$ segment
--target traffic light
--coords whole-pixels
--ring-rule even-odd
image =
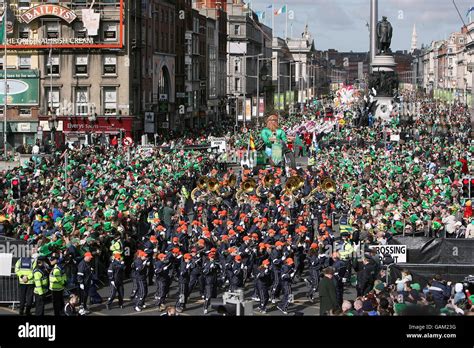
[[[474,178],[471,177],[470,182],[470,199],[474,199]]]
[[[11,180],[11,187],[12,191],[13,199],[19,199],[21,198],[20,185],[20,180],[16,177]]]
[[[467,178],[463,178],[462,183],[462,197],[466,199],[472,199],[474,196],[474,178],[470,178],[466,177]]]
[[[19,177],[19,179],[20,185],[19,183],[20,188],[20,192],[21,196],[25,196],[27,193],[28,185],[28,181],[26,176],[23,175]]]

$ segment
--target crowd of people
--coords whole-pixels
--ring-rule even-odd
[[[205,148],[193,149],[191,145],[204,145],[209,136],[225,136],[231,149],[247,148],[249,134],[233,133],[231,124],[224,123],[198,135],[162,140],[159,149],[133,149],[128,152],[122,147],[99,145],[61,151],[52,156],[34,156],[28,165],[3,172],[0,181],[0,234],[22,240],[33,248],[33,258],[19,260],[16,267],[21,289],[20,314],[30,314],[34,295],[35,314],[43,315],[45,299],[51,292],[55,315],[89,314],[88,305],[102,301],[96,289],[107,285],[111,290],[105,307],[125,305],[124,283],[131,278],[134,288],[130,296],[135,311],[140,312],[151,302],[164,312],[171,296],[177,312],[183,312],[196,290],[204,301],[203,314],[211,310],[211,301],[224,291],[247,290],[262,314],[275,309],[286,315],[293,300],[292,287],[299,282],[306,282],[308,304],[319,299],[321,315],[399,315],[424,308],[435,314],[473,314],[472,296],[457,284],[453,289],[437,275],[426,288],[406,279],[396,284],[386,284],[384,255],[378,255],[368,246],[388,243],[394,235],[407,234],[454,238],[474,238],[474,222],[470,200],[463,196],[461,179],[472,172],[473,145],[470,141],[467,110],[459,105],[449,110],[442,104],[423,102],[420,114],[406,119],[394,118],[388,122],[377,120],[369,127],[355,128],[348,122],[329,133],[314,135],[301,129],[296,136],[301,142],[292,146],[310,157],[308,166],[288,170],[273,166],[236,170],[223,166],[218,155]],[[319,112],[306,110],[300,114],[280,118],[283,130],[288,130],[305,120],[325,117]],[[20,199],[13,199],[10,182],[13,177],[25,177],[27,185]],[[202,197],[191,197],[198,183],[208,183],[212,178],[219,190],[201,189]],[[344,288],[356,284],[357,298],[353,301],[344,298]],[[177,294],[169,294],[173,284],[177,284]],[[334,184],[327,188],[321,184],[327,179]],[[70,296],[68,303],[64,303],[64,294]],[[391,140],[392,135],[399,135],[399,140]]]

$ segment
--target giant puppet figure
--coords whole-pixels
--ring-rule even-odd
[[[267,127],[263,129],[261,133],[261,137],[265,145],[265,152],[267,156],[271,159],[271,164],[278,165],[282,161],[284,152],[288,141],[285,131],[279,128],[278,117],[277,115],[270,115],[267,120]]]

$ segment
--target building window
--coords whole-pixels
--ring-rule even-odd
[[[30,2],[32,1],[28,0],[19,0],[18,5],[19,8],[29,8],[30,6]]]
[[[241,33],[241,29],[240,25],[235,25],[234,28],[234,35],[240,35]]]
[[[117,91],[115,87],[107,87],[103,89],[103,93],[104,103],[103,101],[104,109],[104,114],[107,115],[116,115],[117,113]]]
[[[235,63],[234,66],[234,70],[236,73],[240,72],[241,62],[241,61],[237,59],[233,62]]]
[[[76,56],[75,69],[75,74],[78,75],[87,75],[88,73],[88,56],[84,56],[80,55],[82,56]]]
[[[59,62],[60,62],[59,56],[53,56],[49,57],[49,55],[46,59],[46,70],[48,75],[50,75],[52,69],[52,74],[55,75],[59,75],[60,73],[60,66]]]
[[[235,78],[235,82],[234,86],[236,91],[238,92],[241,91],[241,79],[239,78]]]
[[[28,26],[23,24],[22,24],[20,25],[19,26],[19,38],[22,39],[28,39],[29,37],[30,31]]]
[[[80,23],[76,23],[74,27],[75,37],[78,38],[86,38],[87,36],[87,32],[85,28],[84,27],[83,23],[79,22]]]
[[[115,56],[104,56],[103,74],[106,75],[115,75],[117,71],[116,72],[117,61],[117,57]]]
[[[88,107],[89,103],[88,96],[88,92],[87,88],[83,87],[77,87],[76,90],[75,96],[76,112],[77,115],[87,115],[88,113]]]
[[[19,69],[30,69],[31,67],[31,57],[30,55],[27,55],[23,56],[18,56],[18,65]]]
[[[47,33],[46,37],[49,39],[55,38],[59,38],[59,29],[60,27],[59,22],[47,22],[46,25],[46,29]]]
[[[19,111],[19,116],[22,117],[30,117],[31,115],[31,109],[29,108],[20,108]]]
[[[107,41],[116,41],[117,39],[117,25],[115,24],[107,23],[109,24],[104,24],[103,32],[104,40]]]
[[[52,114],[56,114],[56,110],[59,108],[60,104],[60,92],[59,88],[55,87],[51,88],[52,87],[46,87],[45,95],[47,96],[47,103],[46,108],[48,111],[51,107],[52,108],[51,112]]]

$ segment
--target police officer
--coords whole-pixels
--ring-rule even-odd
[[[294,262],[292,258],[287,258],[284,265],[282,266],[281,273],[281,284],[282,292],[283,296],[281,302],[277,305],[277,309],[279,309],[284,315],[288,314],[287,309],[289,305],[290,301],[290,297],[292,293],[291,286],[295,272],[294,266]]]
[[[43,257],[39,257],[36,262],[36,265],[33,271],[33,275],[35,288],[34,287],[35,301],[35,316],[44,316],[44,305],[46,297],[48,290],[48,274],[45,262],[47,260]]]
[[[340,258],[340,260],[344,263],[345,267],[345,274],[341,274],[339,275],[343,278],[342,280],[344,284],[348,279],[349,281],[351,276],[352,262],[352,258],[354,250],[353,246],[349,239],[350,234],[346,232],[342,232],[341,234],[342,242],[342,246],[339,252]]]
[[[122,254],[123,252],[123,244],[121,238],[121,234],[117,232],[115,235],[110,248],[111,253],[113,254],[117,253]]]
[[[319,284],[320,272],[322,266],[319,255],[318,250],[318,244],[312,243],[308,252],[309,274],[309,279],[305,279],[305,283],[306,282],[310,289],[308,293],[308,297],[310,302],[314,302],[314,295],[318,289]]]
[[[116,252],[113,256],[114,258],[110,265],[108,269],[108,276],[110,283],[110,295],[106,303],[106,308],[109,309],[114,300],[117,295],[118,297],[118,304],[120,308],[123,308],[124,288],[123,281],[124,283],[125,265],[121,253]]]
[[[59,316],[62,315],[64,307],[64,290],[67,280],[65,272],[61,261],[58,255],[53,255],[51,258],[51,264],[53,267],[49,275],[49,288],[52,294],[53,307],[55,316]]]
[[[148,293],[147,279],[148,256],[143,250],[139,250],[136,258],[134,262],[137,290],[135,301],[136,305],[135,306],[135,311],[140,312],[144,308],[146,308],[145,299]]]
[[[87,308],[87,302],[89,294],[89,290],[92,284],[93,272],[93,267],[91,261],[93,258],[92,252],[86,252],[82,261],[79,263],[78,268],[77,279],[79,284],[80,290],[80,308],[79,312],[82,316],[90,313]]]
[[[166,258],[166,254],[162,253],[158,254],[154,263],[155,277],[157,288],[155,296],[156,302],[157,300],[157,305],[162,312],[165,308],[164,304],[167,296],[168,295],[171,282],[170,271],[170,265],[169,259]]]
[[[269,290],[272,282],[271,279],[271,273],[269,268],[270,264],[270,260],[266,259],[262,261],[262,265],[258,268],[256,278],[256,289],[260,303],[259,309],[262,314],[266,314],[266,309],[269,299]]]
[[[33,262],[32,258],[28,257],[24,257],[16,261],[15,267],[15,273],[18,277],[19,291],[19,302],[20,300],[19,313],[21,315],[31,315],[31,309],[33,301],[34,282],[33,271]]]
[[[206,260],[203,266],[203,273],[205,281],[205,295],[204,310],[204,314],[208,314],[208,309],[211,303],[211,299],[217,297],[217,282],[218,264],[215,259],[216,256],[214,252],[210,252],[208,255],[208,260]]]
[[[189,294],[189,285],[191,270],[191,265],[192,255],[188,253],[184,255],[180,265],[179,271],[178,294],[178,298],[176,304],[176,309],[178,313],[181,313],[185,308],[187,302],[187,298]]]
[[[242,261],[242,257],[239,255],[234,256],[234,261],[232,265],[232,276],[230,282],[230,291],[235,291],[240,288],[243,288],[244,284],[245,269],[246,267]]]

